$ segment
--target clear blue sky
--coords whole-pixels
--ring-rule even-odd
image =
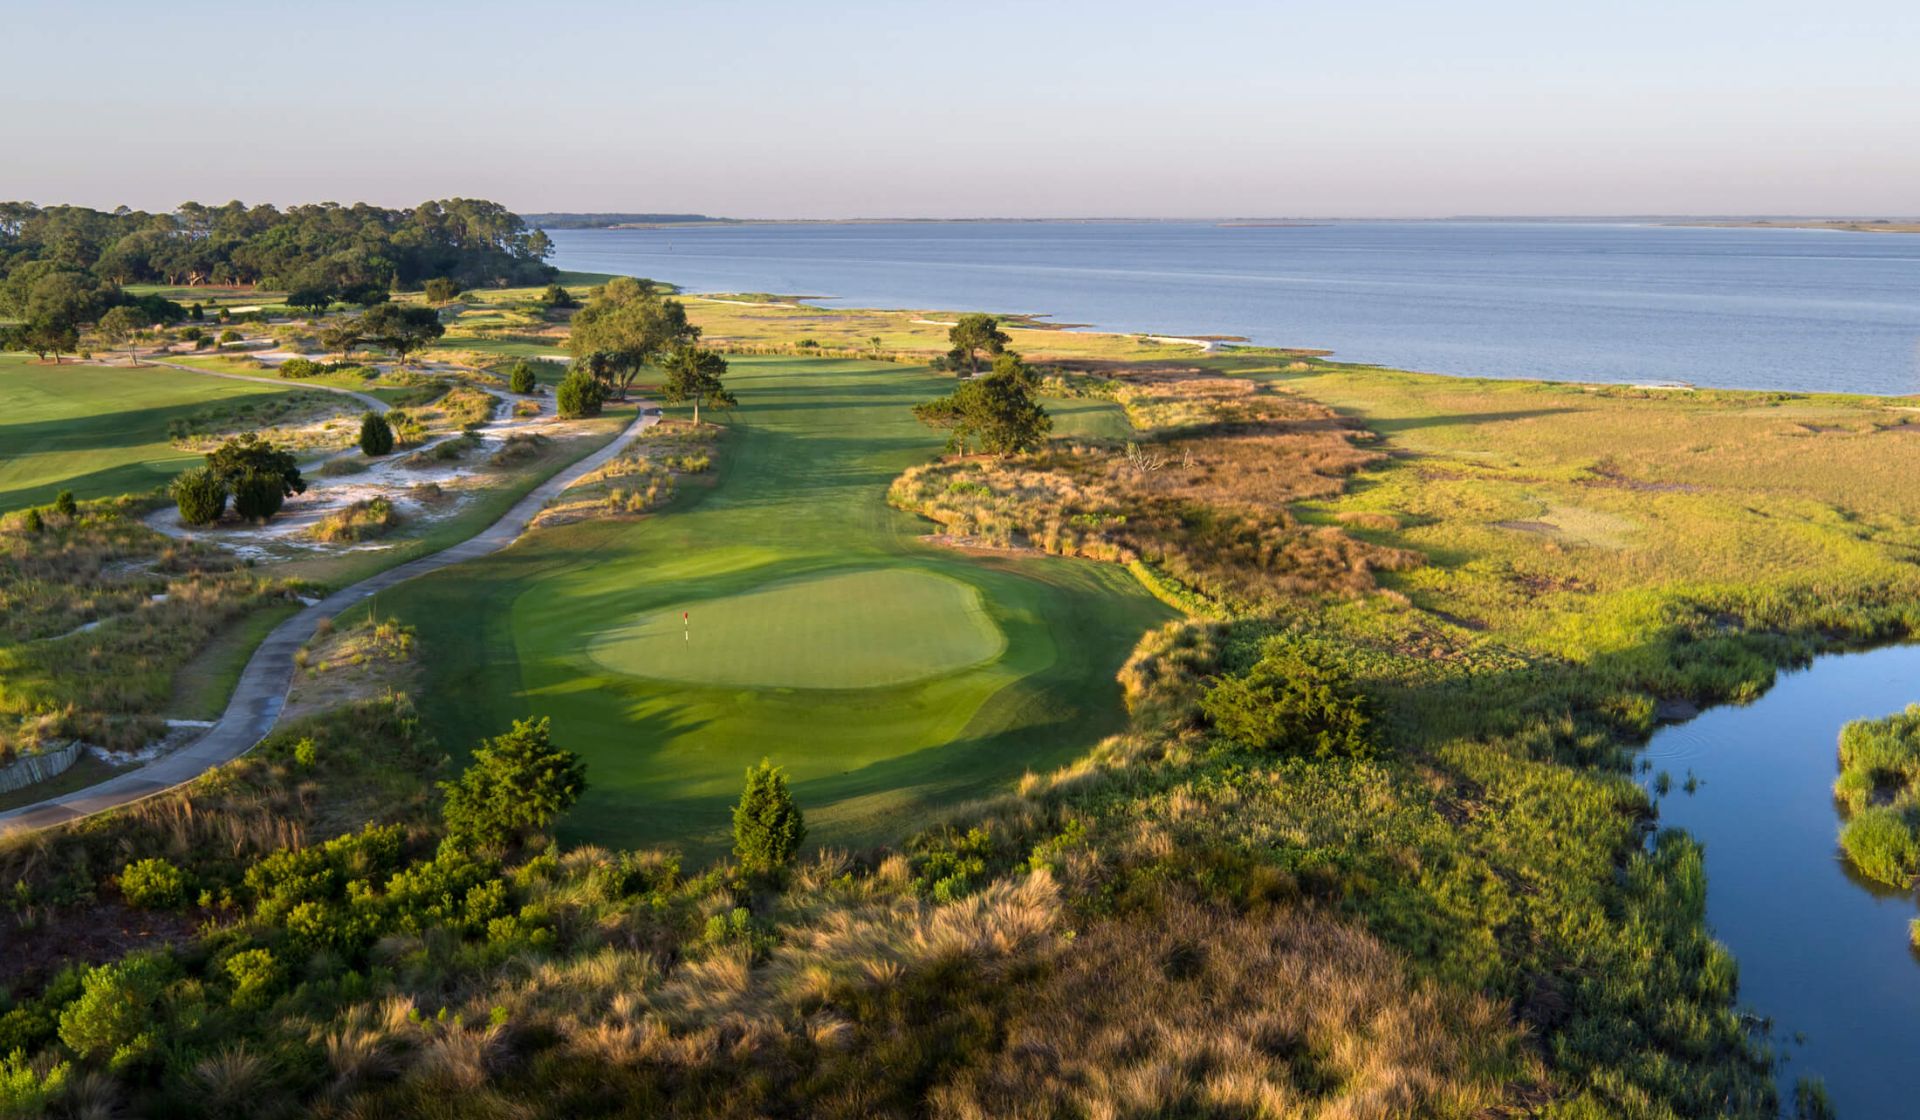
[[[450,194],[489,196],[521,210],[693,210],[735,216],[1141,216],[1738,213],[1913,214],[1920,211],[1920,2],[1700,0],[1566,4],[1524,0],[1164,3],[683,0],[679,2],[160,2],[5,0],[1,120],[9,137],[0,197],[165,208],[182,201],[363,199],[397,205]]]

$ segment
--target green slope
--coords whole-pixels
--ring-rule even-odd
[[[948,379],[887,364],[796,359],[737,359],[729,382],[745,405],[733,416],[717,485],[646,521],[580,524],[542,532],[499,556],[452,569],[385,594],[376,608],[420,627],[427,670],[422,708],[450,748],[465,749],[519,715],[550,714],[558,739],[586,756],[592,790],[568,819],[569,839],[629,844],[673,841],[702,854],[721,844],[744,769],[764,755],[790,768],[819,842],[857,844],[909,827],[931,805],[987,793],[1024,772],[1065,761],[1123,722],[1115,673],[1140,633],[1170,616],[1116,567],[1046,557],[965,555],[919,542],[928,524],[885,506],[884,491],[896,473],[937,449],[938,439],[913,421],[908,406],[946,390]]]

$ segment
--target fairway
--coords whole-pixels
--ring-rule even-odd
[[[795,581],[747,594],[698,603],[699,628],[696,642],[689,611],[653,613],[602,635],[591,647],[593,658],[603,666],[627,675],[699,684],[778,688],[859,689],[909,683],[993,659],[1004,649],[1005,640],[987,616],[976,590],[958,581],[915,570],[879,569]]]
[[[18,356],[0,355],[0,400],[6,403],[0,418],[0,510],[50,501],[60,489],[70,489],[81,499],[146,492],[169,481],[180,469],[202,460],[201,454],[175,449],[169,441],[168,422],[194,414],[211,402],[270,397],[284,391],[268,386],[159,367],[113,368],[67,363],[47,366]]]
[[[1143,631],[1172,617],[1119,566],[1033,555],[955,552],[920,540],[933,526],[884,503],[892,478],[938,451],[940,437],[914,421],[909,406],[949,390],[952,379],[898,364],[794,358],[733,358],[728,383],[741,400],[718,455],[715,486],[691,486],[660,514],[636,521],[589,521],[538,532],[506,552],[383,592],[373,609],[418,627],[425,675],[422,711],[455,757],[519,717],[550,715],[557,741],[584,756],[590,789],[562,826],[567,838],[614,844],[670,843],[704,856],[722,846],[745,768],[765,757],[789,769],[816,842],[844,845],[878,842],[924,822],[928,809],[999,790],[1025,772],[1059,765],[1125,724],[1115,673]]]

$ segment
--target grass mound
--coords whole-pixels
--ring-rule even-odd
[[[593,660],[617,672],[654,679],[757,688],[860,689],[902,684],[959,670],[995,658],[1005,647],[1005,639],[989,618],[974,587],[935,574],[905,569],[875,569],[793,581],[742,595],[696,603],[685,612],[653,612],[602,635],[592,646]]]

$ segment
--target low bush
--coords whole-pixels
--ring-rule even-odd
[[[184,471],[174,479],[168,491],[178,507],[182,519],[186,524],[200,526],[213,524],[224,514],[229,497],[227,485],[211,468],[203,466]]]
[[[395,447],[404,448],[415,447],[427,440],[427,431],[424,422],[411,412],[395,409],[386,413],[384,418],[389,424]]]
[[[1217,729],[1241,745],[1320,757],[1365,757],[1373,751],[1372,723],[1366,698],[1340,677],[1295,655],[1280,652],[1262,659],[1248,674],[1229,677],[1213,685],[1200,700],[1200,709]]]
[[[530,394],[536,391],[537,383],[531,364],[526,359],[521,359],[512,365],[509,376],[509,389],[516,394]]]
[[[189,899],[190,881],[186,873],[165,858],[153,857],[132,862],[126,865],[119,877],[119,888],[130,905],[147,909],[174,910],[185,906]]]
[[[399,524],[400,519],[389,500],[381,496],[356,501],[318,521],[310,531],[311,536],[318,540],[336,543],[348,543],[370,539],[384,534]]]

